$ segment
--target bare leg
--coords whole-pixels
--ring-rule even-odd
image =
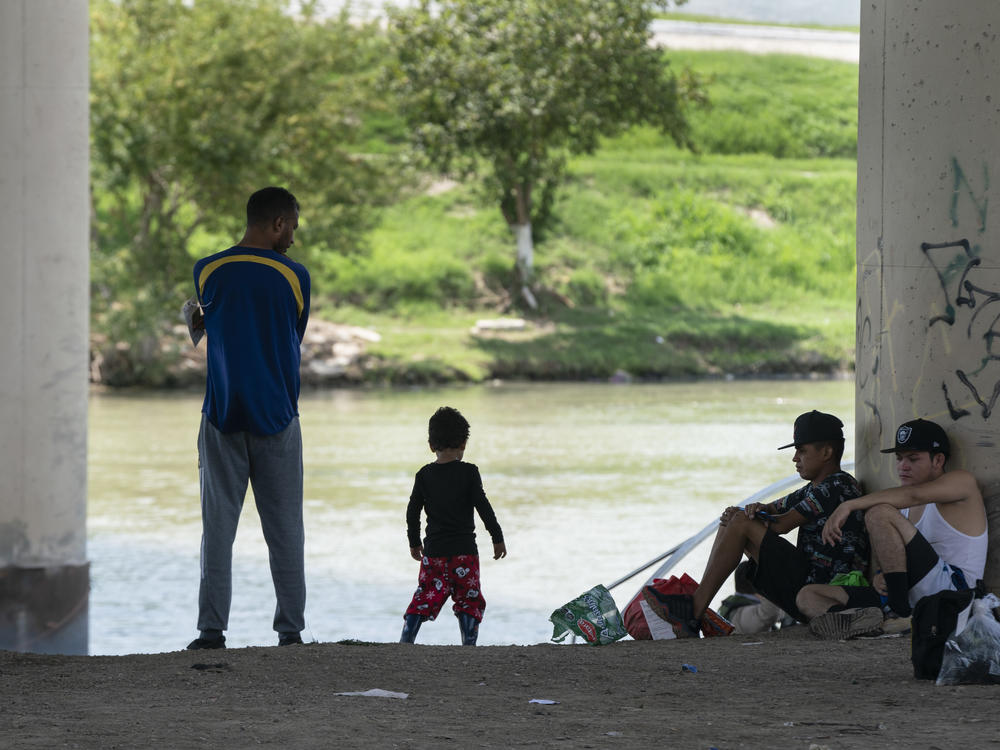
[[[728,522],[725,524],[721,524],[718,529],[715,538],[714,538],[712,547],[710,551],[709,558],[710,559],[715,555],[717,550],[721,543],[721,541],[725,534],[727,528]]]
[[[884,578],[889,606],[897,615],[904,617],[910,615],[911,609],[908,599],[909,583],[906,559],[906,546],[916,535],[916,528],[895,508],[888,505],[878,505],[866,510],[865,519],[873,549],[882,566],[882,574]]]
[[[823,584],[809,584],[800,589],[796,597],[796,605],[800,612],[810,620],[827,612],[829,608],[838,604],[842,605],[847,604],[848,600],[847,594],[842,587]]]
[[[895,508],[888,505],[879,505],[866,510],[865,521],[875,553],[882,566],[883,573],[906,572],[906,544],[916,535],[916,528]]]
[[[758,555],[760,543],[766,531],[764,524],[759,521],[746,518],[745,514],[738,513],[731,518],[728,524],[718,533],[708,562],[699,586],[693,595],[694,618],[700,618],[722,586],[741,561],[745,552],[755,559]]]

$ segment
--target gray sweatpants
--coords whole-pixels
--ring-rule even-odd
[[[252,486],[265,540],[268,547],[271,573],[277,601],[273,626],[278,633],[297,633],[305,628],[304,611],[305,601],[302,444],[300,425],[297,417],[281,432],[267,437],[244,432],[222,433],[203,416],[198,439],[200,485],[203,527],[198,627],[200,631],[223,631],[227,630],[232,594],[232,549],[248,483]]]

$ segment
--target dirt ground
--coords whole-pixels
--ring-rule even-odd
[[[428,646],[348,642],[146,655],[83,657],[0,653],[0,747],[5,748],[321,748],[637,748],[875,748],[980,748],[1000,745],[1000,686],[941,687],[912,678],[908,637],[821,642],[799,627],[764,635],[667,642],[625,641],[604,647],[547,645],[490,647]],[[408,699],[340,696],[336,693],[374,689],[407,693]],[[553,705],[531,703],[532,698],[558,701]]]

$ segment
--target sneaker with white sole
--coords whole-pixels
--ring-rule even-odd
[[[867,634],[872,634],[881,632],[883,620],[883,614],[880,608],[874,607],[847,609],[836,612],[828,612],[812,619],[809,623],[810,632],[823,639],[831,639],[844,640]]]
[[[883,634],[896,635],[905,635],[911,633],[911,617],[900,617],[894,613],[890,615],[886,615],[882,628]]]

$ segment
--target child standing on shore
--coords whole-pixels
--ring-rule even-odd
[[[486,602],[480,589],[479,557],[475,540],[474,511],[478,513],[493,542],[493,559],[505,558],[506,551],[501,528],[485,493],[477,466],[462,461],[470,430],[468,421],[454,408],[441,406],[429,420],[428,444],[438,459],[417,471],[406,514],[407,530],[411,557],[421,562],[417,589],[405,613],[400,643],[413,643],[422,621],[435,619],[449,596],[454,600],[453,610],[458,618],[463,645],[475,645]],[[426,535],[421,545],[420,520],[422,509],[427,514]]]

